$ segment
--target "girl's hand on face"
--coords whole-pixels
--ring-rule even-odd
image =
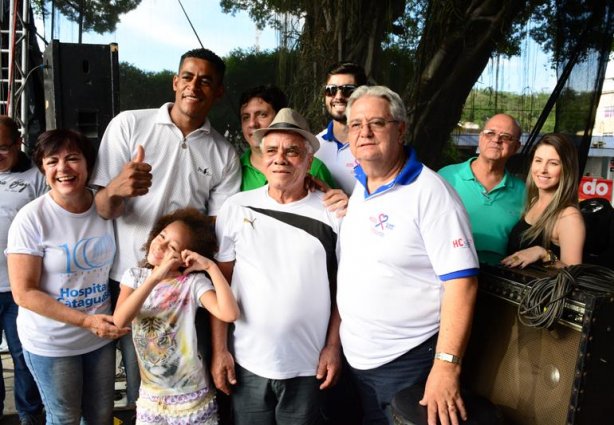
[[[155,267],[152,273],[152,276],[160,281],[165,279],[170,272],[178,270],[183,264],[183,262],[179,253],[169,249],[167,250],[161,263],[159,266]]]
[[[208,271],[211,266],[215,264],[214,262],[207,258],[195,252],[186,249],[182,251],[181,255],[183,260],[184,265],[186,268],[183,274],[187,274],[194,271]]]

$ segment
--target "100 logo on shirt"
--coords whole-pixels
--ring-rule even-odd
[[[79,271],[86,271],[96,269],[112,263],[115,252],[115,244],[113,238],[108,235],[100,237],[95,237],[79,240],[72,249],[66,244],[60,245],[66,255],[66,273],[73,273]]]

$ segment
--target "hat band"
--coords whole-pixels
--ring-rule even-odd
[[[289,123],[280,122],[273,124],[268,127],[270,129],[278,128],[282,128],[286,129],[288,128],[292,128],[300,130],[305,131],[304,129],[299,126]]]

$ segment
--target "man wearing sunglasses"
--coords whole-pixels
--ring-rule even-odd
[[[315,156],[321,160],[328,168],[341,189],[350,195],[355,185],[354,170],[356,162],[349,148],[348,141],[348,132],[345,111],[347,103],[349,97],[356,88],[367,83],[365,71],[361,66],[350,62],[341,62],[333,65],[328,71],[326,84],[324,88],[324,102],[328,114],[332,118],[327,127],[317,135],[321,146]]]
[[[497,114],[487,121],[479,137],[479,154],[465,162],[444,167],[438,173],[451,184],[459,195],[470,217],[476,249],[481,263],[496,264],[506,255],[507,241],[509,233],[520,217],[524,201],[525,187],[523,182],[506,171],[506,164],[509,158],[515,154],[520,146],[521,128],[514,118],[506,114]]]

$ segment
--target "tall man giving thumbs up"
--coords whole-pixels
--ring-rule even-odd
[[[223,81],[225,66],[221,58],[208,49],[195,49],[181,56],[178,74],[173,77],[174,103],[167,103],[158,109],[123,111],[109,123],[102,140],[91,183],[100,187],[95,199],[99,214],[108,219],[115,219],[117,251],[110,275],[112,280],[119,281],[124,271],[138,264],[145,256],[141,249],[154,222],[161,216],[181,207],[192,206],[214,217],[226,198],[239,191],[241,180],[240,162],[233,148],[212,126],[207,116],[212,106],[224,93]],[[133,403],[138,395],[128,389],[128,402]]]

